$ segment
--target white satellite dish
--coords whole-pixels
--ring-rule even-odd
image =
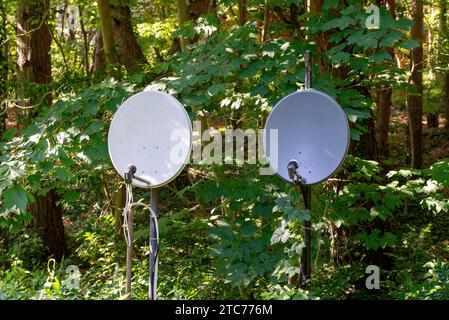
[[[113,164],[118,173],[123,177],[129,166],[134,165],[137,169],[136,176],[150,182],[151,184],[138,180],[133,180],[133,185],[145,188],[155,188],[167,184],[177,176],[183,169],[190,155],[192,136],[192,126],[188,115],[182,104],[169,94],[157,91],[145,91],[132,96],[123,103],[114,115],[109,129],[108,142],[109,154]]]
[[[304,185],[311,185],[321,182],[334,174],[343,162],[349,146],[349,125],[344,111],[336,101],[325,93],[311,89],[306,89],[290,94],[279,101],[270,114],[266,122],[263,142],[265,155],[270,162],[270,166],[281,178],[292,183],[287,166],[291,160],[296,160],[298,167],[297,171],[301,177],[305,179]],[[270,157],[270,153],[277,149],[270,145],[270,134],[273,129],[277,129],[278,139],[277,156]]]

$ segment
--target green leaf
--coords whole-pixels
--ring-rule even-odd
[[[98,132],[102,129],[104,124],[100,120],[96,119],[88,126],[88,127],[85,132],[88,134],[92,134]]]
[[[68,191],[64,193],[63,197],[65,201],[72,202],[78,200],[80,198],[80,194],[78,192],[74,191]]]
[[[415,48],[419,46],[419,42],[417,40],[409,39],[410,40],[406,40],[399,43],[399,46],[405,49],[409,50]]]
[[[219,83],[219,84],[212,85],[207,91],[207,92],[210,96],[214,96],[221,92],[225,90],[225,87],[223,83]]]
[[[271,245],[273,245],[280,242],[284,243],[287,241],[290,236],[290,232],[288,228],[287,229],[282,226],[275,230],[271,238]]]
[[[64,167],[58,167],[54,169],[54,175],[53,175],[55,179],[67,180],[74,175],[73,174],[69,169],[68,169]]]
[[[13,129],[6,130],[3,134],[3,139],[6,141],[8,141],[12,139],[15,135],[17,130],[15,129],[17,128],[11,128]]]
[[[350,135],[351,139],[355,141],[359,141],[361,136],[362,136],[363,133],[359,130],[355,128],[350,128]]]
[[[83,108],[83,116],[93,116],[97,114],[100,109],[100,106],[97,101],[89,101]]]
[[[449,186],[449,159],[445,159],[445,160],[439,162],[432,165],[429,170],[432,177],[434,179],[445,186]]]
[[[25,212],[27,207],[28,203],[34,200],[31,194],[24,188],[18,184],[6,190],[2,194],[4,207],[8,209],[13,208],[11,207],[15,206],[22,211],[20,212]]]
[[[352,18],[348,16],[342,16],[342,17],[332,20],[328,22],[322,27],[322,31],[327,31],[331,29],[338,28],[341,30],[345,29],[349,26],[355,24],[355,20]]]

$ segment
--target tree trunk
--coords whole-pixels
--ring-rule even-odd
[[[49,191],[45,196],[35,196],[35,202],[30,205],[30,210],[33,216],[33,227],[40,230],[44,241],[59,262],[67,253],[67,247],[63,224],[62,221],[62,208],[56,203],[59,199],[58,195],[53,191]]]
[[[266,0],[264,6],[264,16],[263,29],[262,40],[264,43],[267,39],[268,41],[268,34],[270,23],[270,5],[268,1]]]
[[[338,70],[334,70],[329,63],[327,63],[323,56],[328,49],[329,45],[329,38],[330,32],[329,31],[325,32],[322,32],[315,36],[315,40],[317,52],[316,55],[316,60],[319,66],[320,74],[323,75],[327,71],[331,71],[335,76]],[[310,9],[309,7],[310,13],[314,16],[318,16],[322,14],[321,10],[323,6],[324,0],[315,0],[310,2]],[[344,75],[340,77],[344,78]]]
[[[364,121],[364,126],[369,130],[365,133],[364,133],[361,140],[363,144],[363,150],[364,158],[367,159],[372,159],[377,161],[379,158],[378,148],[377,144],[376,135],[376,130],[375,126],[374,117],[370,109],[370,114],[371,114],[370,118]]]
[[[438,112],[432,112],[427,114],[427,127],[430,128],[438,128],[439,120],[438,122],[439,118]]]
[[[117,62],[117,58],[115,50],[115,45],[113,35],[113,28],[111,14],[111,9],[110,5],[109,0],[97,0],[99,14],[100,16],[102,37],[103,47],[106,60],[108,64],[112,64]]]
[[[290,15],[290,19],[292,26],[293,32],[293,36],[295,39],[298,35],[299,26],[298,17],[300,9],[299,8],[297,4],[293,3],[292,2],[289,6]]]
[[[439,0],[440,13],[439,14],[440,32],[439,51],[440,55],[439,59],[442,67],[444,68],[448,68],[449,60],[447,56],[447,49],[449,44],[448,37],[449,36],[447,20],[447,5],[446,0]],[[449,132],[449,72],[447,69],[442,76],[443,83],[442,94],[443,98],[442,107],[446,120],[445,126],[445,130]]]
[[[3,0],[0,0],[0,17],[1,21],[0,28],[0,137],[6,129],[6,107],[3,103],[4,98],[7,91],[8,67],[8,48],[6,44],[7,34],[6,25],[7,21],[5,9],[3,4]]]
[[[444,82],[444,93],[443,97],[444,101],[444,112],[446,120],[445,127],[446,131],[448,131],[449,133],[449,72],[446,72]]]
[[[238,23],[241,27],[242,26],[246,23],[247,19],[248,0],[239,0],[238,3]]]
[[[191,20],[196,21],[200,16],[209,12],[210,4],[210,0],[192,0],[194,1],[189,1],[190,5],[188,7],[188,11],[190,15]]]
[[[113,35],[114,41],[117,46],[117,54],[119,63],[127,68],[127,69],[135,67],[139,63],[145,63],[146,61],[135,35],[133,29],[131,17],[130,7],[121,0],[119,0],[117,5],[111,5],[112,13],[112,17]]]
[[[126,189],[124,185],[121,185],[119,189],[115,195],[114,196],[114,205],[113,209],[115,218],[115,227],[117,231],[121,231],[123,224],[123,208],[125,207],[126,203]]]
[[[390,119],[392,100],[392,91],[390,86],[386,85],[382,85],[379,90],[377,96],[377,117],[375,125],[378,155],[381,157],[388,157],[389,150],[388,141],[389,127],[390,123]]]
[[[417,95],[408,95],[407,101],[409,126],[411,155],[411,168],[420,168],[422,165],[422,113],[423,107],[422,103],[423,83],[422,71],[423,67],[423,4],[421,0],[414,0],[412,8],[412,19],[416,23],[412,26],[411,37],[419,42],[419,46],[411,50],[410,65],[411,70],[410,83],[416,86],[418,93]]]
[[[184,24],[188,21],[189,17],[186,1],[187,0],[177,0],[178,12],[178,24],[180,28],[184,26]],[[180,38],[181,50],[185,50],[189,42],[188,39],[185,38],[181,36]]]
[[[51,36],[47,23],[47,19],[50,9],[48,0],[29,2],[21,2],[17,9],[17,52],[18,56],[17,67],[17,77],[20,82],[31,82],[41,84],[49,83],[52,79],[50,54]],[[58,260],[67,252],[61,208],[56,204],[57,196],[52,190],[46,196],[35,196],[35,203],[31,205],[31,210],[33,217],[33,226],[37,228],[42,229],[44,241]],[[51,104],[51,96],[49,99],[45,99],[44,103]],[[34,104],[37,101],[30,101]]]
[[[24,1],[20,2],[17,11],[17,53],[18,57],[17,66],[18,68],[17,73],[19,82],[31,82],[43,84],[52,82],[51,71],[51,60],[50,55],[51,35],[46,20],[49,14],[49,0],[43,0],[34,2]]]
[[[388,139],[390,124],[390,119],[392,104],[392,90],[390,86],[386,85],[382,85],[377,93],[377,117],[375,125],[376,132],[377,146],[377,150],[379,158],[384,158],[388,157],[389,152]],[[390,13],[394,19],[396,15],[395,4],[395,0],[390,0],[386,3],[382,0],[377,3],[379,7],[387,5]],[[394,48],[386,48],[386,50],[390,55],[394,62]]]
[[[79,15],[80,27],[82,35],[83,41],[83,63],[86,77],[90,77],[89,57],[89,43],[87,34],[84,23],[83,15],[83,11],[84,7],[83,6],[79,6]]]
[[[101,28],[98,28],[95,37],[95,46],[92,59],[92,68],[91,73],[96,74],[102,71],[103,70],[106,63],[104,52],[103,40]]]

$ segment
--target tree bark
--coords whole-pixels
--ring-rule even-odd
[[[33,216],[33,227],[40,230],[44,241],[54,255],[56,260],[60,261],[62,257],[67,254],[67,247],[63,224],[62,221],[62,208],[56,203],[59,199],[58,195],[53,191],[49,191],[45,196],[34,196],[35,202],[30,206],[30,210]]]
[[[51,35],[47,23],[47,19],[50,9],[48,0],[41,1],[22,1],[17,8],[17,52],[18,56],[17,67],[17,76],[20,82],[31,82],[41,84],[52,82],[50,53]],[[50,190],[45,196],[35,196],[35,203],[31,205],[31,212],[33,216],[33,226],[42,230],[43,240],[58,260],[67,252],[61,208],[56,204],[57,196],[54,191]],[[47,104],[51,105],[51,97],[44,99]]]
[[[438,128],[439,122],[439,116],[438,112],[429,112],[427,115],[427,127],[430,128]]]
[[[114,196],[114,206],[113,211],[114,209],[115,223],[115,227],[117,231],[121,230],[123,226],[123,208],[125,207],[126,203],[126,189],[124,185],[121,185],[119,189],[115,195]]]
[[[188,2],[191,4],[188,6],[188,10],[191,20],[196,21],[200,16],[209,12],[210,4],[210,0],[193,0]]]
[[[411,168],[420,168],[422,165],[422,122],[423,102],[422,98],[423,88],[423,78],[422,74],[423,66],[423,4],[421,0],[414,0],[412,8],[412,19],[416,23],[412,26],[411,37],[419,42],[419,46],[411,50],[410,64],[411,74],[409,82],[417,87],[417,94],[409,95],[407,100],[409,128],[411,155]]]
[[[113,35],[113,28],[111,14],[111,9],[110,5],[109,0],[97,0],[99,14],[100,16],[101,27],[103,47],[106,61],[109,65],[117,62],[117,58],[115,50],[115,45]]]
[[[80,27],[82,35],[83,41],[83,63],[86,77],[90,77],[89,57],[89,43],[87,34],[84,23],[83,15],[83,11],[84,7],[83,6],[79,6],[79,15]]]
[[[145,58],[134,33],[132,24],[130,7],[121,0],[119,0],[117,4],[111,6],[113,34],[114,41],[117,46],[117,54],[119,63],[127,68],[127,69],[135,67],[139,63],[144,63],[146,62]]]
[[[388,139],[390,124],[390,119],[392,104],[392,90],[390,86],[386,85],[382,85],[377,93],[377,117],[375,125],[377,144],[377,148],[378,156],[382,158],[388,157],[389,151]],[[386,3],[383,0],[377,2],[378,6],[384,6],[387,4],[390,14],[395,18],[396,14],[395,5],[395,0],[387,0]],[[386,48],[386,50],[390,55],[394,62],[394,48]]]
[[[95,75],[103,70],[106,64],[106,60],[105,59],[103,41],[101,28],[98,28],[95,37],[95,46],[92,59],[92,68],[91,73]]]
[[[248,0],[239,0],[238,3],[238,23],[241,27],[242,26],[246,23],[247,19]]]
[[[7,21],[5,9],[3,2],[3,0],[0,0],[0,17],[1,21],[0,28],[0,137],[6,129],[6,107],[3,103],[4,98],[7,91],[8,69],[8,48],[5,42],[7,38],[7,32],[6,25]]]
[[[184,24],[188,21],[189,17],[187,5],[186,0],[177,0],[178,12],[178,24],[180,28],[184,26]],[[189,42],[188,39],[185,38],[181,36],[180,38],[181,50],[185,50]]]
[[[439,3],[440,11],[439,16],[440,30],[440,34],[439,49],[440,55],[439,59],[442,67],[447,68],[449,67],[449,60],[445,54],[449,45],[448,36],[449,36],[447,20],[447,5],[446,0],[440,0]],[[449,132],[449,72],[447,69],[442,75],[443,80],[442,97],[443,95],[442,109],[444,113],[446,120],[445,126],[445,130]]]
[[[446,72],[444,80],[444,93],[443,97],[444,101],[444,112],[446,120],[445,126],[445,130],[449,132],[449,72]]]
[[[377,94],[377,117],[375,125],[378,155],[381,157],[388,157],[389,152],[388,139],[390,123],[390,119],[392,102],[392,91],[390,86],[386,85],[382,85],[379,90]]]
[[[326,32],[322,32],[315,36],[315,40],[317,51],[316,56],[316,60],[319,66],[320,74],[322,75],[327,71],[331,71],[335,76],[338,71],[333,69],[324,59],[323,54],[328,50],[329,46],[329,39],[330,31]],[[323,6],[324,0],[315,0],[310,2],[310,9],[309,7],[310,13],[314,16],[319,16],[323,13],[321,11]],[[344,78],[344,76],[341,77]]]
[[[31,82],[43,84],[52,82],[51,71],[51,60],[50,55],[51,35],[46,20],[49,14],[49,0],[43,0],[41,1],[21,1],[17,9],[17,51],[18,59],[17,63],[18,71],[17,73],[19,82]]]
[[[270,23],[270,5],[268,1],[266,0],[264,6],[264,16],[263,29],[262,40],[264,43],[267,39],[268,41],[268,34]]]

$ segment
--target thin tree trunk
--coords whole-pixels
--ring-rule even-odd
[[[119,189],[115,195],[114,196],[114,206],[113,211],[114,209],[115,223],[115,227],[117,231],[121,231],[123,224],[123,215],[122,217],[123,209],[126,204],[126,189],[124,185],[121,185]]]
[[[133,29],[131,17],[130,7],[121,0],[118,0],[116,5],[111,6],[113,33],[114,42],[117,46],[117,54],[119,63],[127,68],[134,68],[138,63],[142,63],[146,62],[145,58],[135,36]]]
[[[444,101],[444,112],[446,120],[445,127],[446,131],[448,131],[449,133],[449,72],[446,72],[444,80],[444,93],[443,97]]]
[[[322,32],[315,36],[315,41],[317,45],[316,47],[317,51],[316,56],[316,60],[319,66],[320,73],[321,75],[328,71],[332,71],[333,74],[337,74],[338,70],[334,70],[328,62],[323,58],[323,54],[328,50],[329,44],[329,40],[328,40],[330,32]],[[322,10],[324,0],[314,0],[310,2],[310,9],[309,7],[310,13],[314,16],[318,16],[322,14],[321,10]],[[342,75],[341,78],[345,78]]]
[[[8,69],[8,48],[6,44],[7,34],[6,24],[7,22],[5,7],[4,8],[3,0],[0,0],[0,17],[1,21],[0,28],[0,137],[6,129],[6,107],[3,103],[4,98],[7,91]]]
[[[443,68],[449,68],[449,60],[447,56],[447,47],[449,43],[448,37],[449,37],[447,18],[447,4],[446,0],[440,0],[439,2],[440,12],[439,16],[440,28],[440,43],[439,41],[440,62]],[[444,113],[446,120],[445,126],[445,130],[449,132],[449,71],[446,70],[443,74],[443,86],[442,90],[443,96],[442,109]]]
[[[411,155],[411,168],[420,168],[422,165],[422,113],[423,107],[422,103],[423,83],[423,78],[422,74],[423,66],[423,4],[421,0],[414,0],[412,8],[412,19],[416,23],[412,26],[411,37],[419,42],[419,46],[411,50],[410,64],[411,70],[410,83],[416,86],[418,94],[410,95],[409,93],[407,101],[410,139]]]
[[[379,157],[384,158],[388,157],[389,151],[388,139],[390,124],[390,119],[392,104],[392,90],[390,86],[386,85],[381,85],[377,95],[377,118],[375,124],[376,135],[377,143],[377,150]],[[383,6],[387,4],[390,13],[394,19],[396,15],[395,4],[395,0],[387,0],[387,3],[384,3],[384,1],[378,1],[378,6]],[[394,61],[394,48],[386,48],[387,51]]]
[[[386,85],[382,85],[379,90],[377,96],[377,118],[375,123],[375,127],[377,144],[378,155],[381,157],[388,157],[389,152],[388,139],[390,120],[392,101],[392,91],[390,86]]]
[[[242,26],[246,23],[247,19],[248,0],[239,0],[238,3],[238,23],[241,27]]]
[[[262,41],[264,41],[268,40],[268,34],[270,23],[270,5],[268,1],[266,0],[264,6],[264,21],[263,28]]]
[[[430,128],[438,128],[439,122],[439,116],[438,112],[429,112],[427,115],[427,127]]]
[[[83,6],[79,6],[79,15],[80,27],[83,40],[83,63],[86,77],[90,77],[89,51],[89,47],[88,38],[84,23],[83,15],[83,11],[84,7]]]
[[[110,5],[109,0],[97,0],[99,14],[100,16],[102,36],[103,47],[106,60],[107,64],[112,64],[117,62],[117,59],[115,49],[115,45],[113,35],[113,28],[111,14],[111,9]]]
[[[179,27],[183,27],[186,22],[187,22],[189,18],[188,9],[186,2],[186,0],[177,0],[178,12],[178,23]],[[180,38],[181,50],[185,50],[189,42],[188,39],[185,38],[181,36]]]
[[[33,216],[33,227],[40,230],[42,233],[43,239],[57,260],[60,261],[62,257],[68,253],[63,223],[62,222],[62,211],[61,206],[57,204],[59,198],[55,191],[51,190],[44,196],[34,196],[35,202],[30,206],[30,210]]]
[[[106,64],[106,62],[104,52],[103,40],[102,35],[101,28],[98,28],[96,32],[95,39],[95,46],[92,59],[92,68],[91,73],[95,75],[103,70]]]

